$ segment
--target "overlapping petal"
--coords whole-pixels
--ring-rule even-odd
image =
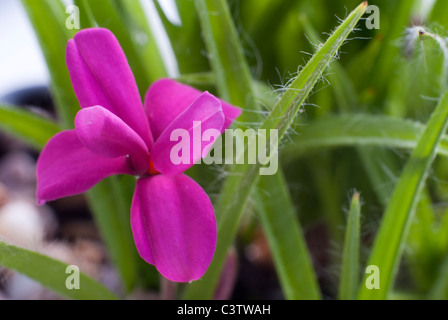
[[[61,132],[52,138],[47,144],[41,153],[37,165],[37,199],[39,204],[65,197],[83,193],[100,181],[112,175],[121,174],[134,174],[128,157],[108,158],[104,158],[95,154],[90,151],[82,144],[74,130],[70,130]]]
[[[145,98],[145,106],[154,140],[158,138],[162,132],[200,96],[202,92],[192,87],[182,84],[170,79],[161,79],[153,84],[148,91]],[[222,131],[230,127],[233,121],[241,114],[241,110],[221,100],[223,112],[225,117],[225,122],[222,128]]]
[[[88,149],[97,154],[108,158],[112,158],[129,155],[134,168],[137,174],[143,174],[148,171],[149,163],[149,152],[145,143],[139,135],[133,130],[121,119],[106,109],[100,106],[96,106],[83,109],[79,111],[75,119],[75,124],[76,132],[80,140]]]
[[[148,263],[154,264],[160,273],[168,279],[177,282],[191,282],[202,277],[212,260],[216,245],[217,230],[213,207],[205,191],[193,180],[184,174],[171,178],[161,175],[153,176],[141,179],[137,183],[131,210],[131,224],[135,242],[139,253]]]
[[[202,136],[204,132],[209,129],[214,129],[221,130],[225,122],[225,120],[220,101],[212,95],[206,92],[198,97],[191,105],[191,106],[178,116],[160,135],[155,142],[151,151],[151,158],[157,171],[168,176],[173,176],[183,172],[192,166],[201,159],[205,148],[210,147],[210,142],[206,142],[202,143]],[[187,153],[186,161],[178,162],[172,156],[178,157],[178,153]],[[186,146],[180,152],[175,151],[180,144]],[[177,137],[176,133],[184,131],[186,135]]]
[[[74,39],[70,40],[67,46],[66,59],[70,75],[75,92],[82,108],[100,105],[117,115],[142,137],[149,147],[153,144],[148,121],[142,121],[145,115],[138,89],[135,80],[124,53],[114,35],[108,29],[94,28],[84,30],[76,34]]]
[[[217,237],[216,221],[212,204],[205,191],[193,180],[182,173],[193,165],[206,154],[212,145],[209,137],[216,137],[231,125],[241,112],[238,108],[216,98],[207,92],[203,93],[193,88],[168,79],[162,79],[153,84],[146,95],[144,109],[135,80],[124,53],[114,35],[107,29],[94,28],[81,31],[68,43],[66,60],[74,89],[82,109],[77,115],[75,121],[75,130],[63,131],[52,138],[41,153],[37,166],[37,199],[40,204],[53,200],[85,192],[100,181],[112,175],[121,174],[139,175],[131,209],[131,226],[138,253],[149,263],[154,264],[161,274],[172,281],[181,282],[191,282],[202,277],[213,259]],[[179,144],[179,136],[171,136],[175,131],[185,133],[189,141],[181,141],[187,146],[188,156],[186,162],[175,163],[172,158],[173,151]],[[205,130],[209,135],[202,141]]]

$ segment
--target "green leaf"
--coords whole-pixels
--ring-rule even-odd
[[[434,5],[431,11],[429,20],[428,21],[435,23],[437,23],[446,28],[448,25],[446,20],[445,13],[448,9],[448,2],[443,0],[436,0]]]
[[[116,1],[112,0],[106,0],[102,1],[85,1],[83,4],[90,16],[95,22],[98,27],[106,28],[113,32],[120,44],[126,56],[139,88],[140,94],[143,98],[151,82],[151,80],[147,73],[148,69],[144,65],[137,50],[137,39],[129,31],[124,19],[123,12],[120,11]]]
[[[380,271],[380,290],[369,290],[366,286],[362,285],[359,295],[359,299],[386,299],[393,286],[394,280],[397,273],[405,242],[412,222],[414,217],[415,207],[417,203],[433,160],[437,152],[437,148],[448,125],[448,93],[446,93],[433,113],[428,123],[424,132],[406,165],[393,194],[385,213],[367,265],[374,265],[378,267]]]
[[[52,120],[17,106],[0,105],[0,129],[20,139],[29,144],[38,150],[41,150],[49,139],[60,131],[61,129],[56,122]]]
[[[66,20],[68,16],[65,12],[64,8],[59,1],[45,0],[36,1],[32,0],[22,0],[40,44],[42,50],[51,76],[52,90],[55,100],[55,106],[58,114],[65,128],[72,128],[75,116],[79,109],[79,104],[73,90],[65,60],[66,45],[69,39],[73,36],[73,32],[66,28]]]
[[[348,16],[348,17],[335,31],[306,65],[284,93],[280,100],[273,109],[261,127],[261,129],[279,129],[279,137],[282,137],[290,127],[301,108],[314,86],[320,78],[325,70],[334,58],[340,48],[353,30],[364,13],[368,2],[364,2]]]
[[[228,249],[234,240],[241,217],[252,190],[257,181],[259,165],[247,165],[235,165],[226,180],[215,210],[218,224],[218,240],[214,258],[203,280],[194,283],[188,287],[186,294],[187,299],[206,299],[212,297],[214,289],[218,280]],[[355,9],[312,58],[295,80],[291,84],[262,125],[260,129],[278,129],[278,135],[281,139],[292,123],[311,90],[346,39],[355,27],[367,7],[367,3],[365,2]],[[274,147],[270,152],[271,156],[275,155],[277,151]],[[202,8],[203,3],[198,7]]]
[[[401,1],[395,1],[391,3],[394,14],[393,18],[386,22],[390,25],[386,28],[383,26],[379,31],[388,30],[383,34],[385,38],[383,43],[382,50],[378,56],[378,60],[375,64],[371,64],[376,66],[373,74],[374,78],[373,82],[377,88],[378,93],[383,93],[386,89],[385,87],[390,83],[389,81],[391,74],[391,70],[394,70],[394,64],[397,58],[400,54],[400,47],[395,45],[396,41],[401,38],[405,29],[409,24],[412,18],[411,14],[416,0],[403,0]],[[381,97],[381,94],[377,94],[376,97]]]
[[[286,184],[283,174],[280,172],[272,176],[261,176],[258,186],[260,191],[256,192],[254,199],[257,210],[272,253],[282,289],[286,298],[292,300],[301,300],[320,299],[320,294],[319,287],[305,239],[298,221],[296,215]]]
[[[395,163],[388,152],[384,150],[376,148],[363,147],[356,150],[363,164],[370,179],[372,185],[375,189],[382,204],[386,207],[389,196],[391,192],[388,182],[389,177],[388,173],[390,172],[394,173],[397,172]],[[356,108],[359,109],[358,95],[352,81],[341,64],[336,60],[332,65],[327,78],[330,80],[339,110],[343,112],[347,112]],[[311,41],[315,43],[320,43],[319,37],[305,15],[301,15],[300,19]],[[331,214],[332,218],[330,228],[334,229],[341,224],[333,222],[335,214]],[[323,185],[330,185],[327,180]],[[387,187],[378,188],[375,186],[385,186]],[[316,169],[322,171],[326,169],[321,168]],[[388,172],[383,169],[386,167],[388,168]],[[338,235],[333,229],[332,233]],[[324,201],[328,205],[329,201]],[[332,211],[327,209],[326,212]]]
[[[440,265],[442,263],[448,242],[444,242],[441,246],[438,241],[441,230],[436,220],[437,214],[433,205],[431,195],[427,186],[422,192],[417,206],[415,216],[406,241],[406,247],[407,249],[405,259],[414,282],[418,291],[424,292],[428,292],[432,286],[436,283]]]
[[[245,20],[247,31],[253,37],[255,42],[260,42],[267,37],[272,37],[277,30],[287,14],[299,3],[295,1],[281,1],[259,0],[247,0],[245,1],[241,1],[242,12],[241,14]],[[265,23],[265,21],[270,21],[270,23]],[[272,19],[272,17],[276,17],[276,19]]]
[[[200,73],[181,74],[176,80],[176,81],[192,86],[215,86],[216,84],[216,80],[213,72],[198,72]]]
[[[220,95],[226,96],[228,101],[235,105],[245,102],[242,116],[239,119],[239,127],[253,126],[262,121],[263,118],[255,96],[263,103],[273,105],[271,96],[264,94],[268,89],[259,84],[254,85],[251,77],[249,68],[244,56],[242,47],[225,1],[210,1],[197,3],[199,15],[205,37],[206,44],[211,53],[211,64],[214,71],[214,78]],[[283,205],[284,217],[278,217],[272,213],[273,208],[269,206],[268,201],[262,201],[266,208],[260,207],[258,211],[264,223],[265,232],[269,234],[268,241],[274,256],[274,260],[282,281],[283,290],[287,298],[292,299],[305,296],[316,299],[320,296],[318,286],[311,262],[290,197],[280,170],[277,177],[267,177],[261,180],[281,183],[264,183],[263,188],[264,194],[275,194],[276,200]],[[237,48],[237,51],[220,51],[225,47]],[[231,79],[237,79],[241,85],[230,87],[235,81]],[[289,246],[285,243],[281,246],[282,240],[290,238]],[[300,266],[301,274],[297,277],[297,271],[293,267]],[[292,267],[284,267],[285,257],[289,257],[287,263]],[[222,33],[223,29],[230,30],[230,32]],[[278,251],[282,248],[286,248],[282,252]],[[278,224],[279,219],[284,224]]]
[[[330,65],[330,69],[328,73],[328,79],[330,80],[335,97],[340,110],[346,112],[358,106],[357,94],[352,82],[342,65],[337,61],[336,61]],[[307,16],[303,14],[299,16],[299,20],[303,26],[307,36],[312,43],[321,43],[321,39],[313,27]]]
[[[175,3],[175,12],[179,14],[174,21],[173,17],[163,10],[161,5],[164,1],[154,1],[158,12],[170,40],[173,50],[175,54],[180,74],[190,73],[205,72],[209,70],[208,57],[204,55],[205,47],[202,38],[199,36],[201,31],[198,16],[195,10],[195,0],[188,1],[182,0],[175,0],[171,3]]]
[[[151,83],[161,78],[167,77],[168,73],[166,69],[162,54],[154,36],[154,32],[144,12],[145,12],[141,2],[141,0],[116,0],[124,18],[123,20],[129,32],[133,36],[135,47],[141,63],[145,69],[146,75]]]
[[[310,166],[314,174],[321,200],[323,204],[327,220],[327,225],[336,241],[342,243],[343,237],[340,226],[344,224],[341,219],[344,218],[339,214],[340,210],[339,195],[334,186],[336,179],[330,175],[333,170],[332,166],[327,162],[331,159],[312,159]],[[359,109],[358,95],[352,81],[349,77],[345,69],[339,61],[334,61],[330,66],[327,75],[328,79],[331,83],[331,87],[334,93],[336,104],[339,112],[347,112],[354,109]],[[369,156],[370,151],[360,147],[357,151],[367,169],[368,174],[377,182],[382,177],[379,165],[373,158]],[[311,42],[316,44],[321,43],[321,39],[313,27],[306,14],[302,13],[299,18],[307,35]],[[325,108],[319,114],[319,118],[331,111]],[[377,192],[382,192],[383,187]],[[339,186],[339,180],[335,183]]]
[[[394,184],[390,182],[392,177],[398,176],[400,171],[400,166],[394,157],[393,159],[393,152],[385,148],[371,147],[365,145],[358,147],[358,153],[371,183],[371,186],[375,189],[378,199],[383,207],[386,208],[394,188]],[[418,138],[415,139],[416,143]]]
[[[243,109],[243,113],[237,120],[243,126],[253,126],[260,122],[260,116],[257,112],[258,108],[252,83],[252,77],[244,56],[244,53],[239,40],[238,35],[225,0],[196,0],[196,5],[201,24],[206,45],[211,58],[210,62],[215,76],[216,84],[220,94],[221,98]]]
[[[440,264],[438,274],[435,282],[428,295],[428,299],[433,300],[446,300],[448,297],[448,255],[447,253],[442,263]]]
[[[94,1],[79,0],[79,4],[86,10],[88,19],[85,19],[85,26],[98,26],[111,30],[117,38],[125,53],[138,85],[141,97],[143,97],[152,82],[167,75],[164,63],[154,37],[153,31],[145,15],[140,1],[116,0]],[[125,287],[129,292],[137,283],[139,272],[144,277],[148,277],[152,283],[154,270],[148,271],[147,264],[142,264],[136,250],[130,226],[130,209],[132,197],[132,191],[135,187],[135,179],[127,177],[112,177],[100,183],[88,192],[89,204],[112,259],[120,274]]]
[[[359,286],[360,264],[359,258],[360,250],[360,197],[359,193],[355,193],[352,199],[348,220],[345,238],[342,262],[342,268],[339,287],[339,300],[355,300]]]
[[[71,275],[66,273],[66,269],[68,265],[60,261],[55,260],[42,254],[21,248],[2,242],[0,242],[0,265],[9,269],[11,269],[23,274],[36,281],[55,292],[71,299],[84,300],[94,300],[117,299],[117,297],[101,284],[80,272],[80,289],[68,290],[66,286],[66,280]]]
[[[138,267],[137,262],[138,257],[133,238],[130,225],[130,210],[132,195],[128,190],[134,190],[135,186],[135,181],[134,177],[120,176],[122,177],[111,177],[99,183],[87,193],[90,207],[112,260],[116,266],[126,289],[130,291],[136,283],[138,274]]]
[[[366,157],[370,157],[370,161],[365,162],[366,166],[377,162],[381,165],[367,168],[373,182],[373,186],[382,185],[377,191],[381,202],[386,207],[392,191],[388,186],[383,183],[388,177],[382,177],[386,173],[378,168],[386,166],[390,168],[395,164],[388,162],[388,157],[384,157],[387,150],[378,149],[377,147],[412,149],[416,147],[418,140],[425,128],[421,123],[388,116],[383,116],[363,114],[345,114],[338,116],[332,116],[316,120],[309,125],[301,128],[300,135],[294,137],[293,141],[282,149],[282,159],[284,163],[288,164],[314,151],[320,151],[327,148],[358,147],[362,148],[360,155],[364,161]],[[437,151],[440,156],[448,157],[448,136],[444,135]]]
[[[80,25],[82,29],[91,28],[95,27],[95,20],[89,6],[87,2],[89,0],[74,0],[74,4],[78,7],[79,7],[80,15]]]
[[[260,81],[252,80],[254,88],[255,97],[257,104],[262,106],[266,109],[270,110],[277,103],[278,97],[276,93],[266,84]],[[184,74],[179,76],[176,80],[182,83],[192,86],[207,87],[211,87],[216,86],[216,80],[213,72],[202,72],[200,73]],[[263,117],[260,111],[258,110],[259,115],[258,117],[260,122],[263,118]],[[259,107],[256,109],[260,109]]]
[[[313,151],[317,151],[328,148],[367,146],[392,147],[407,149],[414,149],[425,127],[420,123],[413,121],[392,117],[363,114],[333,116],[317,120],[306,126],[301,127],[300,135],[295,136],[293,141],[282,149],[282,159],[287,163],[291,162],[300,157]],[[448,156],[448,136],[443,136],[440,144],[437,149],[438,153],[443,156]]]

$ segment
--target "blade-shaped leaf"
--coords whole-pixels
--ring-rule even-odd
[[[403,31],[409,24],[412,18],[412,10],[416,1],[414,0],[409,0],[407,1],[395,1],[390,3],[393,5],[394,18],[389,21],[388,20],[389,26],[384,34],[385,39],[383,40],[387,45],[381,46],[382,50],[378,56],[378,61],[374,64],[372,63],[375,67],[373,75],[377,93],[378,92],[384,92],[385,88],[390,82],[386,80],[390,79],[391,74],[391,70],[393,70],[395,61],[400,49],[399,46],[394,45],[396,41],[402,37]],[[381,93],[375,96],[382,97]]]
[[[281,285],[286,298],[292,300],[302,300],[319,299],[321,295],[306,242],[296,215],[283,174],[280,172],[272,176],[261,176],[258,185],[259,191],[255,193],[255,201],[263,229],[266,234],[270,248],[274,257],[274,261]]]
[[[199,35],[201,31],[198,16],[195,10],[195,1],[175,0],[170,1],[154,1],[155,6],[164,26],[176,57],[180,74],[195,72],[204,72],[209,70],[209,65],[207,60],[207,56],[203,54],[205,50],[204,44],[202,39]]]
[[[66,281],[70,274],[66,273],[68,265],[62,262],[32,251],[14,246],[0,241],[0,265],[9,269],[11,269],[23,274],[36,281],[55,292],[71,299],[84,300],[104,300],[117,299],[117,297],[101,284],[81,272],[79,280],[80,288],[75,290],[69,290],[66,285]]]
[[[437,278],[434,284],[429,293],[428,298],[428,299],[433,300],[446,300],[448,297],[448,253],[440,266]]]
[[[436,0],[430,14],[430,19],[428,20],[433,23],[437,23],[445,27],[447,26],[447,22],[446,19],[445,14],[448,9],[448,4],[446,1],[442,0]]]
[[[280,169],[276,176],[264,177],[261,181],[263,192],[256,192],[260,199],[258,211],[262,221],[274,259],[277,271],[280,275],[283,290],[287,299],[305,298],[316,299],[320,297],[318,286],[307,248],[284,180]],[[251,74],[239,39],[226,2],[221,0],[215,1],[198,1],[197,6],[206,44],[211,54],[210,58],[215,80],[219,93],[233,104],[238,105],[244,103],[243,113],[238,122],[240,128],[254,126],[263,120],[259,105],[255,97],[263,89],[251,80]],[[274,195],[279,204],[283,207],[283,216],[279,217],[273,213],[276,206],[271,206],[264,195]],[[236,50],[221,51],[226,47],[230,47]],[[234,86],[235,81],[239,81],[239,86]],[[292,240],[286,244],[284,239]],[[287,260],[288,267],[283,267]],[[223,28],[229,32],[223,33]]]
[[[339,300],[355,300],[359,286],[359,277],[360,263],[359,259],[360,245],[360,198],[359,193],[355,193],[352,199],[348,220],[345,238],[342,262],[342,268],[339,287]]]
[[[74,4],[78,7],[81,14],[80,15],[80,26],[82,29],[95,27],[96,25],[94,18],[89,6],[88,5],[87,0],[74,0]]]
[[[145,14],[145,11],[141,0],[117,0],[118,5],[123,13],[123,20],[130,33],[135,34],[134,38],[138,38],[140,40],[134,40],[136,51],[145,70],[147,77],[151,83],[161,78],[167,77],[168,73],[158,45],[154,36],[154,31]]]
[[[277,129],[279,132],[279,137],[282,137],[290,127],[295,118],[314,86],[322,75],[324,71],[334,58],[340,48],[344,43],[348,36],[353,30],[364,13],[367,7],[367,2],[363,2],[360,6],[351,13],[348,17],[335,31],[330,37],[321,47],[306,65],[286,90],[279,101],[268,116],[261,127],[261,129]]]
[[[137,50],[137,38],[130,33],[123,17],[124,12],[119,11],[119,7],[115,1],[84,1],[83,6],[87,12],[89,17],[88,21],[91,23],[91,19],[93,19],[97,27],[107,28],[114,33],[125,53],[136,80],[141,97],[142,95],[143,98],[151,82],[147,73],[146,74],[147,69],[145,67]]]
[[[283,290],[287,299],[307,298],[316,298],[320,296],[318,286],[307,248],[284,180],[281,171],[276,176],[264,177],[261,182],[263,191],[255,192],[259,199],[257,211],[261,218],[274,259],[277,271],[280,277]],[[232,103],[243,107],[243,114],[238,119],[238,127],[241,128],[254,126],[264,120],[256,98],[258,86],[252,80],[249,67],[243,53],[243,49],[234,24],[231,18],[230,11],[225,1],[218,0],[216,1],[197,1],[197,7],[205,38],[206,45],[210,53],[210,60],[215,75],[214,79],[220,94]],[[265,195],[273,196],[283,208],[281,218],[274,214],[276,206],[271,206]],[[230,46],[232,50],[223,51],[224,48]],[[283,239],[290,239],[287,245]],[[210,13],[221,13],[218,15]]]
[[[422,124],[414,121],[406,120],[393,117],[362,114],[352,115],[346,114],[345,115],[333,116],[317,120],[307,126],[301,127],[301,133],[293,138],[293,143],[289,144],[282,149],[282,157],[284,161],[288,163],[310,152],[321,150],[325,148],[332,148],[366,146],[393,147],[407,149],[413,149],[416,147],[418,140],[425,128]],[[437,149],[438,153],[443,156],[448,156],[448,136],[444,135]]]
[[[240,219],[252,190],[257,181],[259,165],[246,165],[234,166],[224,184],[216,209],[218,228],[218,241],[214,259],[202,281],[196,282],[189,286],[186,294],[187,298],[206,299],[212,297],[214,289],[218,280],[228,249],[234,240]],[[364,2],[353,11],[312,58],[288,88],[262,125],[260,129],[277,129],[280,140],[289,128],[312,89],[320,77],[348,36],[353,30],[365,11],[368,3]],[[270,155],[274,156],[278,151],[275,147],[270,149]]]
[[[137,264],[138,258],[136,249],[134,244],[130,226],[130,207],[132,194],[129,195],[129,190],[133,190],[135,186],[135,179],[132,177],[111,177],[99,183],[87,193],[90,207],[92,211],[93,215],[113,261],[117,267],[118,271],[127,290],[131,290],[136,283],[138,274],[137,270],[138,266]]]
[[[65,61],[65,54],[67,41],[73,36],[73,32],[66,28],[66,20],[69,16],[65,13],[63,5],[58,1],[44,0],[40,1],[26,0],[21,0],[33,25],[36,34],[41,46],[51,76],[52,86],[52,91],[54,95],[56,110],[65,128],[70,128],[74,127],[73,120],[79,108],[79,104],[74,93]]]
[[[243,49],[238,38],[237,32],[232,20],[226,1],[222,0],[196,0],[196,5],[201,24],[206,45],[211,58],[211,63],[217,85],[221,98],[243,109],[243,113],[237,120],[244,126],[253,126],[259,122],[260,118],[257,112],[258,108],[255,98],[254,89],[252,83],[252,79],[249,68],[245,60]]]
[[[38,150],[41,150],[49,139],[61,130],[55,121],[49,119],[21,108],[13,106],[0,105],[0,129],[20,139],[29,144]]]
[[[376,290],[369,290],[366,285],[362,285],[358,297],[361,299],[386,299],[393,286],[398,269],[406,239],[414,216],[415,208],[439,144],[448,125],[448,93],[446,93],[433,113],[428,123],[424,132],[406,165],[393,194],[385,213],[368,262],[369,266],[378,266],[380,273],[380,289]],[[364,282],[368,279],[366,275]]]

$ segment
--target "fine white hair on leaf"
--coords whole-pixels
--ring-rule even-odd
[[[426,30],[421,26],[414,26],[409,28],[408,27],[405,31],[404,40],[404,49],[406,54],[411,56],[413,52],[417,43],[421,38],[422,35],[427,34]]]
[[[423,41],[431,39],[435,41],[440,49],[443,55],[443,64],[441,80],[442,81],[441,86],[444,91],[448,86],[448,39],[431,30],[426,27],[420,25],[416,25],[406,29],[404,36],[404,48],[406,56],[413,56],[416,46],[419,41],[423,49]],[[425,59],[426,64],[426,59],[424,54],[424,50],[422,50],[423,55],[423,59]]]

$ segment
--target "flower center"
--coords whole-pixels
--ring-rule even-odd
[[[147,173],[150,175],[158,175],[161,173],[156,170],[155,170],[153,161],[150,158],[149,163],[149,168]]]

